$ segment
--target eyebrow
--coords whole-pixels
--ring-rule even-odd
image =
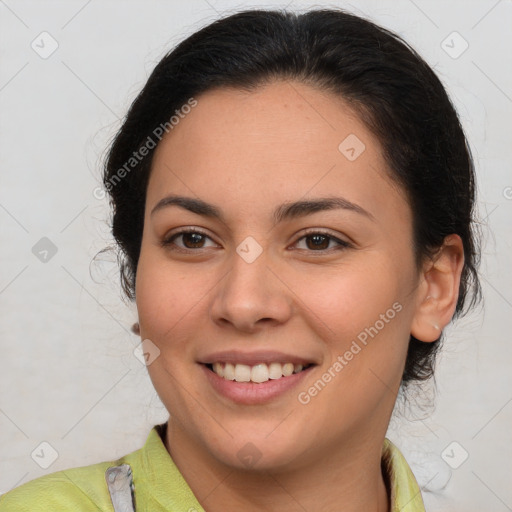
[[[294,202],[287,202],[282,204],[275,209],[273,216],[275,223],[302,217],[318,212],[336,209],[342,209],[356,213],[364,216],[371,220],[375,221],[375,217],[369,212],[360,206],[341,197],[327,197],[308,200],[301,200]],[[170,195],[160,200],[151,211],[151,216],[158,211],[170,206],[177,206],[196,214],[220,220],[221,222],[225,223],[224,216],[219,208],[200,199],[176,195]]]

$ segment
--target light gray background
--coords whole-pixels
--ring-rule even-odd
[[[337,5],[368,17],[404,36],[432,66],[450,92],[471,142],[479,177],[479,209],[484,231],[482,277],[486,307],[450,327],[437,372],[437,393],[431,385],[393,419],[388,436],[401,448],[422,487],[428,511],[512,511],[512,389],[510,321],[512,304],[511,242],[512,184],[511,118],[512,108],[512,2],[507,0],[455,1],[359,1],[309,4],[304,2],[240,3],[219,0],[167,1],[44,1],[0,0],[0,152],[1,164],[0,217],[2,236],[0,283],[0,449],[0,492],[56,470],[112,459],[141,447],[151,426],[167,418],[143,366],[132,353],[139,340],[129,329],[136,317],[134,307],[121,302],[115,257],[105,255],[92,265],[94,255],[110,243],[106,199],[97,199],[102,155],[122,117],[159,58],[184,37],[223,14],[252,6],[300,8]],[[42,263],[31,250],[43,236],[57,246],[57,254]],[[58,49],[45,60],[31,48],[31,41],[48,51],[50,39],[40,40],[45,30],[58,42]],[[456,59],[465,42],[452,32],[457,31],[470,46]],[[54,449],[58,457],[46,470],[37,465],[51,462]],[[426,405],[435,396],[435,409]]]

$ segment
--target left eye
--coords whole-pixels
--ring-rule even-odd
[[[337,248],[345,248],[349,246],[349,244],[330,235],[323,233],[311,233],[304,236],[297,241],[296,245],[303,241],[305,246],[306,247],[298,247],[302,249],[317,251],[327,250],[333,248],[330,243],[333,242]]]

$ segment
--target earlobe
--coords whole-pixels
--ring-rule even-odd
[[[416,310],[411,327],[411,334],[420,341],[429,342],[436,341],[440,337],[442,330],[452,319],[457,303],[461,276],[464,263],[464,253],[463,244],[460,236],[454,234],[446,237],[443,244],[433,258],[426,262],[422,272],[420,285],[418,289]]]

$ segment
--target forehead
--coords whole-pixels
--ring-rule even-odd
[[[186,114],[161,141],[154,156],[148,191],[147,206],[151,207],[167,193],[182,194],[199,197],[218,204],[257,214],[269,210],[269,206],[286,200],[340,194],[352,201],[360,203],[372,213],[378,213],[379,208],[388,208],[400,215],[408,215],[406,200],[389,177],[380,143],[342,98],[301,83],[281,81],[265,85],[250,92],[226,88],[209,91],[196,98],[198,104]]]

